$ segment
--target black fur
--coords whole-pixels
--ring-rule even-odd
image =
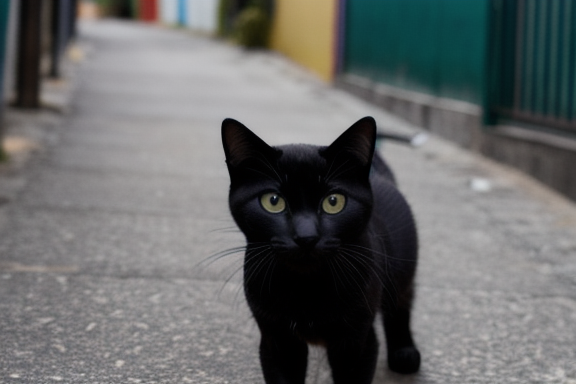
[[[247,301],[261,332],[260,359],[266,383],[304,383],[307,364],[308,343],[320,344],[326,347],[334,384],[368,384],[372,381],[378,353],[378,345],[373,325],[376,312],[381,311],[383,315],[390,369],[403,373],[416,373],[420,364],[420,355],[412,340],[409,324],[417,257],[417,234],[410,208],[395,186],[394,177],[388,166],[374,151],[376,128],[374,119],[367,117],[358,121],[328,147],[304,145],[269,146],[239,122],[227,118],[222,125],[222,137],[231,183],[229,201],[232,216],[246,237],[247,243],[244,264],[244,288]],[[285,209],[277,213],[268,212],[261,202],[262,195],[274,193],[273,204],[281,198],[285,200]],[[334,214],[326,213],[321,206],[324,199],[333,194],[337,194],[330,204],[345,197],[344,209]]]

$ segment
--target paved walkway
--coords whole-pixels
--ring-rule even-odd
[[[262,383],[257,356],[258,332],[246,308],[241,290],[241,254],[233,254],[213,263],[216,253],[242,244],[243,239],[235,229],[226,209],[228,179],[218,132],[222,118],[233,117],[245,123],[270,143],[302,142],[327,144],[358,118],[372,114],[384,129],[414,133],[416,129],[365,103],[322,84],[297,67],[270,53],[250,53],[184,32],[136,24],[106,21],[82,24],[80,45],[87,56],[76,72],[76,85],[68,115],[57,118],[30,118],[38,127],[41,149],[26,166],[0,174],[0,204],[0,383]],[[375,383],[559,383],[576,384],[576,211],[574,206],[521,175],[433,138],[419,150],[389,143],[382,149],[396,171],[401,187],[413,206],[421,234],[421,256],[413,328],[424,359],[420,374],[404,377],[385,369],[385,351],[382,346]],[[330,383],[325,358],[320,350],[313,351],[308,383]],[[491,190],[480,193],[469,186],[473,177],[488,180]]]

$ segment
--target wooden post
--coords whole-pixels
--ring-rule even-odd
[[[79,4],[78,5],[78,0],[71,0],[70,3],[70,8],[68,16],[68,22],[69,24],[68,29],[69,39],[74,39],[77,35],[77,16]]]
[[[19,34],[17,76],[16,83],[17,93],[15,106],[22,108],[33,108],[35,109],[40,107],[40,66],[41,46],[40,44],[42,0],[27,0],[20,3],[20,19]]]
[[[66,18],[66,5],[65,0],[52,0],[51,9],[52,13],[51,24],[51,64],[49,74],[50,78],[60,78],[60,65],[61,57],[65,48],[67,35],[69,24]]]

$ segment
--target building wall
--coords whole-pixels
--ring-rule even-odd
[[[160,21],[165,24],[172,25],[176,25],[178,22],[178,2],[175,0],[160,0],[159,5],[159,9]]]
[[[338,0],[276,0],[274,18],[271,36],[271,45],[272,49],[279,51],[296,62],[310,69],[324,80],[329,81],[333,79],[334,74],[336,50],[336,27]]]
[[[137,4],[138,14],[138,19],[147,22],[154,22],[158,20],[159,6],[159,0],[138,0]]]
[[[213,34],[217,28],[217,12],[219,0],[160,0],[160,16],[163,23],[170,25],[180,25],[202,33]]]
[[[212,34],[216,32],[217,26],[217,20],[218,0],[187,0],[186,9],[186,14],[187,26],[192,29],[200,32]]]

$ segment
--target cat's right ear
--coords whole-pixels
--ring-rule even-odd
[[[228,167],[233,169],[237,167],[246,160],[266,157],[275,156],[276,151],[241,123],[233,119],[227,118],[222,123],[222,141]]]
[[[323,152],[323,156],[330,158],[337,162],[346,163],[351,160],[358,166],[364,170],[366,177],[369,174],[375,149],[376,131],[377,130],[374,118],[368,116],[361,119],[355,123],[342,134],[328,147]]]

